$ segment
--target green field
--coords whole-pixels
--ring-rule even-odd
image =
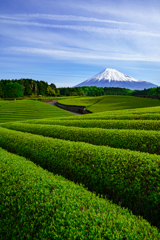
[[[101,112],[97,112],[93,114],[87,114],[75,116],[67,117],[69,118],[61,117],[57,118],[57,120],[160,120],[160,106],[155,106],[157,107],[146,107],[142,108],[126,109],[111,111],[113,110]]]
[[[65,117],[72,116],[73,114],[51,105],[38,101],[24,100],[8,101],[4,100],[6,101],[0,101],[0,122],[16,121],[20,121],[30,119],[36,119],[49,118],[60,117],[58,116]]]
[[[50,125],[54,125],[71,126],[83,128],[91,128],[114,129],[130,129],[143,130],[147,130],[160,131],[160,121],[156,120],[106,120],[96,119],[92,120],[88,119],[84,121],[84,119],[80,118],[82,119],[74,119],[66,120],[50,119],[30,120],[23,122],[26,123],[37,124]]]
[[[76,98],[60,100],[69,105],[73,102],[95,112],[78,116],[43,102],[27,100],[7,101],[0,101],[0,211],[2,215],[0,231],[0,239],[47,239],[67,239],[74,240],[97,239],[101,240],[148,239],[160,239],[160,146],[160,100],[119,96]]]
[[[140,108],[158,106],[160,106],[160,102],[159,100],[144,98],[129,96],[101,96],[99,97],[86,97],[74,99],[69,99],[59,100],[58,102],[62,104],[67,105],[83,106],[88,110],[93,113],[99,112],[110,111],[127,109]]]
[[[38,239],[67,239],[71,240],[76,239],[132,239],[160,239],[160,233],[155,227],[151,227],[149,223],[143,219],[132,215],[127,209],[123,209],[107,200],[96,196],[94,193],[87,191],[84,187],[67,180],[60,176],[51,173],[45,170],[25,158],[10,153],[0,148],[0,169],[1,189],[0,200],[1,222],[0,233],[1,239]]]
[[[79,96],[66,96],[68,97],[64,96],[58,97],[54,96],[56,97],[49,96],[43,97],[44,96],[40,97],[32,97],[31,99],[31,97],[27,99],[34,100],[43,100],[41,101],[45,100],[43,101],[48,100],[59,100],[70,99],[79,98]]]

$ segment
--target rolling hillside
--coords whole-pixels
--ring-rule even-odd
[[[118,239],[140,239],[160,239],[160,222],[159,218],[160,212],[159,208],[160,202],[160,153],[159,149],[160,141],[160,101],[142,98],[138,106],[138,98],[132,98],[118,97],[114,102],[112,97],[103,97],[77,99],[77,104],[92,109],[95,113],[76,116],[48,104],[32,101],[0,102],[0,110],[3,116],[0,126],[0,169],[1,183],[0,208],[2,215],[0,237],[6,239],[34,239]],[[31,109],[32,114],[24,113]],[[67,105],[70,100],[63,100]],[[108,106],[108,111],[101,112]],[[12,106],[17,106],[15,111]],[[119,110],[114,109],[119,106]]]
[[[20,121],[30,119],[35,119],[50,118],[59,117],[59,116],[63,117],[72,116],[73,114],[58,108],[42,102],[38,101],[25,100],[9,101],[2,101],[4,100],[0,101],[0,122],[16,121]]]
[[[86,107],[87,110],[94,113],[99,112],[110,111],[128,109],[139,108],[143,108],[156,106],[160,106],[160,101],[156,99],[152,99],[136,97],[128,96],[119,96],[107,95],[109,96],[91,97],[86,97],[74,99],[69,99],[59,100],[58,102],[65,105],[71,105],[82,106]]]

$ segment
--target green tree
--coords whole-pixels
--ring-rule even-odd
[[[52,83],[50,85],[51,88],[56,89],[56,85]]]
[[[52,89],[49,85],[47,88],[47,95],[51,96],[55,96],[55,94],[56,94],[54,89]]]
[[[69,88],[66,88],[65,91],[65,96],[70,96],[70,93]]]
[[[4,90],[5,97],[12,98],[17,98],[22,97],[24,93],[23,88],[19,83],[15,82],[16,83],[11,82],[9,83],[7,83]]]
[[[156,92],[159,96],[160,92],[160,87],[157,87],[156,90]]]
[[[77,96],[77,93],[75,92],[70,92],[70,96]]]
[[[27,78],[24,82],[25,90],[24,94],[27,96],[32,94],[31,87],[30,83],[29,82]]]
[[[42,81],[38,81],[37,84],[37,88],[38,88],[37,90],[37,94],[39,94],[43,96],[45,96],[46,93],[47,95],[47,91],[48,83],[45,82],[41,80]]]
[[[57,88],[56,90],[56,96],[59,96],[60,94],[60,92]]]
[[[3,86],[0,81],[0,98],[4,96],[3,90]]]

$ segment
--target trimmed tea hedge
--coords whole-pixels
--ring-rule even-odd
[[[154,240],[160,239],[160,234],[157,228],[152,226],[141,217],[136,217],[126,209],[123,209],[116,205],[111,203],[106,199],[99,198],[95,194],[88,191],[81,186],[65,179],[60,176],[52,174],[22,157],[17,156],[6,151],[0,148],[0,207],[1,216],[0,223],[0,238],[5,240],[30,239],[38,240],[41,239],[53,239],[57,240],[64,239],[71,240],[75,239],[79,240],[92,239],[106,239],[111,240],[115,239],[120,240],[128,239],[147,240],[153,239]]]
[[[160,157],[156,155],[127,150],[116,149],[103,146],[95,146],[90,144],[78,142],[78,143],[29,134],[6,129],[0,127],[0,146],[12,152],[30,159],[42,167],[56,174],[59,174],[75,182],[83,183],[90,191],[104,195],[108,198],[119,204],[121,201],[121,206],[127,207],[132,210],[134,214],[137,214],[142,216],[154,225],[160,227],[160,176]]]
[[[60,117],[56,119],[61,120],[69,120],[74,119],[72,120],[84,119],[82,120],[88,119],[92,120],[99,119],[104,119],[109,120],[113,119],[130,120],[152,120],[160,120],[160,107],[150,107],[146,108],[142,108],[119,110],[111,111],[107,111],[98,113],[81,115],[80,116],[68,117],[69,118],[63,117],[62,118]]]
[[[16,123],[9,123],[1,125],[7,128],[20,131],[27,132],[40,135],[61,139],[79,142],[85,142],[90,143],[96,145],[102,145],[106,146],[107,145],[111,147],[118,148],[128,149],[133,150],[155,154],[160,154],[160,132],[153,131],[139,130],[108,129],[92,128],[84,128],[70,127],[55,125],[51,126],[51,125],[34,124]]]
[[[113,114],[106,114],[106,112],[103,112],[103,115],[102,113],[98,114],[90,114],[80,115],[73,117],[63,117],[55,118],[56,121],[56,119],[61,120],[77,120],[81,119],[85,120],[89,119],[92,120],[96,119],[103,120],[118,120],[116,119],[123,120],[160,120],[160,114],[149,113],[147,114],[117,114],[119,113]]]
[[[10,101],[4,100],[6,101],[0,101],[0,124],[1,122],[20,121],[24,121],[27,119],[40,119],[44,118],[44,116],[49,118],[60,117],[65,117],[72,116],[73,114],[61,109],[56,107],[49,104],[44,103],[39,101],[23,100]]]
[[[160,121],[152,120],[95,120],[85,120],[85,121],[81,119],[79,120],[60,120],[44,119],[40,119],[42,120],[36,119],[38,120],[33,120],[25,121],[24,123],[40,124],[51,125],[56,125],[71,126],[87,128],[94,128],[113,129],[128,129],[147,130],[160,130]]]
[[[59,100],[58,102],[61,104],[66,105],[70,105],[85,106],[85,108],[91,112],[95,112],[94,113],[98,112],[111,111],[128,109],[143,108],[151,107],[156,106],[160,106],[160,101],[157,99],[141,98],[132,96],[108,95],[104,95],[106,96],[87,97],[83,97],[76,99],[69,99]]]

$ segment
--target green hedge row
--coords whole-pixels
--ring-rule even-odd
[[[160,132],[158,131],[137,130],[119,129],[111,129],[89,128],[81,128],[64,126],[54,125],[31,124],[19,123],[8,123],[0,125],[7,128],[24,132],[27,132],[44,136],[73,141],[80,142],[85,142],[90,143],[96,145],[101,145],[108,146],[116,148],[130,149],[131,150],[151,153],[152,154],[160,154]]]
[[[66,118],[67,117],[57,118],[58,119],[67,120],[71,120],[71,119],[75,120],[82,119],[104,119],[109,120],[113,119],[130,120],[152,120],[160,120],[160,107],[147,107],[149,108],[144,108],[128,109],[112,111],[107,111],[98,113],[88,114],[77,116],[70,117]]]
[[[42,167],[56,174],[59,174],[75,182],[81,183],[91,191],[101,194],[114,201],[114,203],[121,204],[122,207],[127,207],[132,210],[134,214],[137,214],[142,216],[154,225],[160,227],[160,166],[160,156],[143,153],[127,150],[116,149],[103,146],[95,146],[90,144],[79,142],[78,143],[45,137],[6,129],[0,127],[0,146],[12,152],[30,159]]]
[[[119,113],[113,114],[114,113],[110,114],[105,112],[104,111],[102,115],[102,113],[97,114],[88,114],[80,115],[73,117],[57,117],[58,120],[77,120],[81,119],[85,120],[89,119],[91,120],[95,119],[110,120],[114,119],[117,120],[117,119],[124,120],[160,120],[160,114],[156,113],[140,114],[142,113],[138,114],[117,114]]]
[[[0,122],[22,121],[23,121],[31,119],[40,119],[44,118],[44,115],[47,118],[61,117],[65,117],[72,116],[73,114],[56,107],[49,104],[44,103],[39,101],[24,100],[21,100],[17,101],[2,101],[2,103],[0,103]]]
[[[37,119],[35,120],[31,120],[23,122],[26,123],[39,124],[52,125],[56,125],[71,126],[87,128],[94,128],[113,129],[128,129],[147,130],[160,130],[160,121],[152,120],[108,120],[85,120],[85,121],[81,119],[79,120],[62,120],[42,119]]]
[[[111,203],[109,200],[98,197],[93,193],[87,191],[84,187],[67,180],[60,176],[54,175],[22,157],[17,156],[6,151],[0,148],[0,207],[1,216],[0,223],[0,239],[11,240],[15,240],[19,239],[23,240],[30,239],[36,240],[43,239],[53,239],[58,240],[65,239],[69,240],[88,239],[104,239],[113,240],[134,239],[141,240],[160,239],[160,232],[156,227],[152,227],[147,221],[140,217],[135,216],[129,211]]]

